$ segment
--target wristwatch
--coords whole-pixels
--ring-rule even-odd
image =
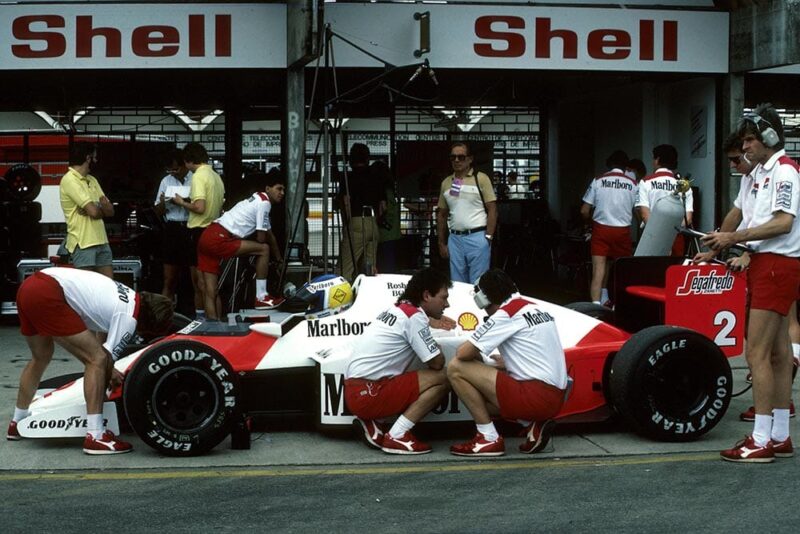
[[[492,241],[493,237],[491,234],[485,234],[485,238],[490,241]]]

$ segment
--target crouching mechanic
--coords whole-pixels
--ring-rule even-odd
[[[262,174],[265,185],[265,191],[255,193],[248,198],[239,202],[205,229],[198,243],[198,270],[202,272],[204,286],[205,310],[207,319],[218,320],[222,314],[216,305],[218,284],[221,260],[237,256],[252,255],[256,256],[256,284],[255,309],[271,309],[277,307],[284,299],[280,297],[270,297],[267,291],[267,277],[271,253],[277,263],[282,263],[283,259],[275,237],[271,230],[270,213],[273,204],[279,203],[284,199],[285,187],[280,173]],[[255,232],[256,241],[244,239]]]
[[[476,421],[477,433],[471,441],[451,446],[450,453],[461,456],[499,456],[505,453],[504,438],[498,434],[489,413],[499,414],[505,418],[518,421],[527,427],[525,441],[518,447],[521,452],[528,454],[542,451],[549,441],[555,422],[553,418],[559,411],[564,401],[568,380],[564,353],[554,319],[550,314],[540,308],[536,302],[520,295],[512,279],[500,269],[492,269],[480,277],[475,287],[475,303],[492,316],[457,349],[455,356],[447,366],[447,375],[451,386]],[[481,361],[481,353],[487,355],[499,348],[501,371]]]
[[[452,284],[447,276],[431,268],[426,268],[415,273],[396,303],[373,320],[356,343],[345,373],[345,400],[348,408],[357,418],[356,422],[368,445],[391,454],[423,454],[431,451],[431,447],[417,439],[411,432],[414,425],[439,404],[449,389],[444,369],[445,358],[430,332],[429,318],[441,319],[444,309],[448,306],[449,288]],[[384,433],[378,420],[400,414],[388,433]],[[408,371],[415,354],[428,368],[415,371]]]
[[[33,357],[21,374],[16,408],[7,432],[7,440],[20,440],[17,423],[30,415],[29,408],[42,376],[53,356],[55,341],[84,364],[84,394],[86,403],[88,432],[83,443],[83,452],[94,455],[127,453],[132,449],[131,444],[121,440],[105,427],[102,410],[105,389],[108,384],[119,385],[123,376],[113,368],[113,360],[118,359],[136,331],[145,336],[163,335],[169,330],[173,316],[173,305],[170,298],[148,292],[136,293],[130,288],[98,273],[68,268],[49,268],[35,273],[24,281],[18,291],[17,302],[21,333],[25,336]],[[101,345],[102,334],[106,334]]]

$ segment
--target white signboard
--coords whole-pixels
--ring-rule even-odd
[[[728,72],[729,15],[721,12],[601,8],[471,5],[336,4],[327,4],[325,15],[333,30],[392,64],[407,64],[419,61],[412,53],[420,47],[420,22],[414,19],[414,12],[430,12],[430,52],[424,55],[435,68],[531,69],[719,73]],[[379,66],[378,62],[340,40],[334,39],[336,63],[340,66]]]
[[[58,5],[0,5],[0,69],[75,69],[88,68],[111,69],[161,68],[286,68],[286,6],[281,4],[94,4]]]

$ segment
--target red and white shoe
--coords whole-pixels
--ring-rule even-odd
[[[21,439],[17,426],[17,422],[12,420],[9,424],[7,431],[7,440],[12,441],[17,441]]]
[[[540,452],[546,447],[550,440],[556,424],[554,420],[550,419],[542,422],[534,422],[528,427],[525,440],[519,447],[519,451],[525,454],[531,454]]]
[[[740,420],[744,421],[751,422],[755,421],[755,410],[754,406],[750,406],[748,409],[740,414]],[[793,402],[791,402],[789,407],[790,413],[789,418],[795,418],[795,406]]]
[[[495,440],[491,441],[486,439],[482,433],[478,432],[471,440],[464,443],[452,445],[449,452],[454,455],[472,457],[480,457],[501,456],[505,454],[504,438],[500,436]]]
[[[380,424],[373,420],[367,420],[356,418],[353,423],[353,424],[360,436],[368,446],[380,450],[382,447],[382,443],[384,438],[385,430],[381,428]]]
[[[87,434],[83,444],[83,452],[92,455],[105,455],[126,453],[132,451],[132,445],[119,439],[110,431],[107,429],[99,439],[93,438],[91,434]]]
[[[429,453],[433,450],[428,444],[421,442],[409,432],[405,432],[400,438],[394,438],[388,433],[384,434],[381,450],[389,454],[414,455]]]
[[[772,446],[773,452],[775,457],[784,458],[794,457],[793,445],[790,436],[787,439],[779,442],[772,440]]]
[[[727,461],[745,463],[770,463],[774,461],[775,457],[772,442],[769,440],[765,446],[758,446],[755,442],[752,436],[746,436],[743,440],[739,441],[732,449],[725,450],[720,452],[722,459]]]
[[[277,308],[281,304],[285,301],[285,298],[281,296],[272,296],[268,295],[263,299],[256,298],[254,308],[257,310],[265,310]]]

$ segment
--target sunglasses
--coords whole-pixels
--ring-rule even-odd
[[[458,154],[450,154],[448,158],[452,161],[464,161],[469,157],[468,155]]]
[[[741,162],[741,156],[730,156],[729,155],[728,160],[735,165],[739,165]]]

